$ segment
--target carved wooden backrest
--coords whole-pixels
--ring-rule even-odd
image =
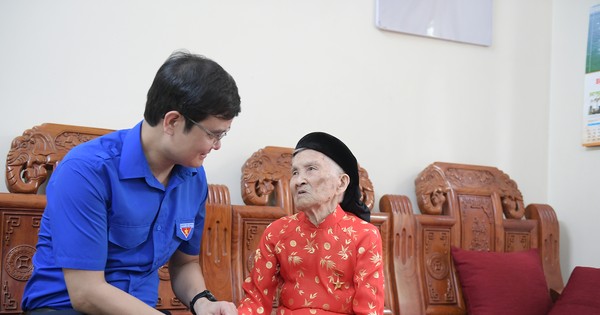
[[[558,222],[552,208],[546,205],[530,205],[525,209],[522,195],[515,182],[499,169],[492,167],[437,162],[430,165],[421,172],[415,181],[417,200],[422,215],[414,215],[409,207],[396,205],[397,197],[390,195],[383,196],[380,203],[381,211],[396,211],[400,218],[395,224],[396,231],[401,231],[399,246],[393,255],[401,314],[466,314],[466,309],[450,253],[451,245],[469,250],[510,252],[538,247],[549,287],[560,291],[563,285],[560,273],[558,242]]]
[[[246,205],[266,206],[264,205],[282,207],[288,214],[293,214],[293,203],[289,185],[291,174],[291,161],[293,152],[293,148],[268,146],[254,153],[246,162],[242,168],[242,176],[241,185],[242,197]],[[374,204],[374,194],[373,185],[368,176],[366,170],[359,165],[359,179],[362,196],[362,200],[372,211]]]
[[[33,266],[31,260],[34,253],[41,219],[41,214],[46,203],[45,195],[33,195],[0,193],[0,234],[2,238],[0,252],[1,263],[0,282],[2,286],[2,301],[0,305],[0,314],[19,314],[21,310],[20,305],[25,284],[31,275]]]
[[[11,193],[0,193],[0,215],[2,224],[0,231],[2,236],[0,281],[2,285],[2,302],[0,306],[0,314],[19,314],[21,310],[20,304],[24,287],[31,274],[33,268],[32,258],[35,251],[42,213],[46,204],[46,199],[44,195],[37,195],[38,191],[46,182],[52,171],[68,151],[76,145],[107,133],[112,130],[95,128],[54,124],[43,124],[27,130],[13,140],[6,161],[6,182],[7,188]]]
[[[70,149],[79,144],[108,133],[113,130],[106,129],[67,125],[46,123],[27,130],[13,140],[7,157],[6,166],[6,183],[9,191],[15,193],[37,193],[39,188],[45,183],[51,172]]]

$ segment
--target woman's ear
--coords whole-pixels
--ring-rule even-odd
[[[340,181],[339,190],[340,188],[342,192],[346,192],[345,191],[349,185],[350,180],[348,175],[344,173],[340,177]]]

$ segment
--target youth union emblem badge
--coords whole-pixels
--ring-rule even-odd
[[[187,239],[191,233],[192,229],[193,231],[194,223],[180,223],[179,226],[180,230],[185,237]]]

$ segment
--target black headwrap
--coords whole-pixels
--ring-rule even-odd
[[[370,210],[361,200],[361,193],[359,185],[359,177],[357,160],[348,147],[340,140],[333,136],[323,132],[314,132],[308,134],[301,138],[295,148],[295,153],[300,149],[309,149],[317,151],[329,157],[340,166],[349,177],[350,181],[340,205],[344,211],[349,212],[354,214],[366,222],[370,222]]]

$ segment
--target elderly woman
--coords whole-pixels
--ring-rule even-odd
[[[271,314],[273,300],[280,289],[279,305],[276,315],[328,314],[383,314],[384,304],[384,281],[382,257],[382,242],[378,229],[368,222],[370,211],[360,200],[358,168],[356,159],[346,145],[338,139],[326,133],[316,132],[305,136],[297,143],[292,160],[292,175],[290,183],[296,214],[274,221],[264,232],[255,256],[255,266],[244,284],[245,298],[238,307],[238,314]]]

